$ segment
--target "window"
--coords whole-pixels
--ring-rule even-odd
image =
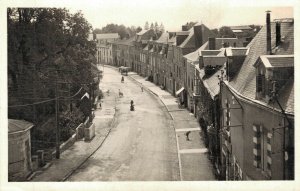
[[[257,91],[258,92],[262,92],[264,87],[264,80],[265,76],[261,74],[258,74],[257,77],[257,81],[256,79],[257,83],[257,87],[256,85]]]
[[[270,133],[260,125],[253,125],[254,135],[253,140],[254,146],[253,151],[254,157],[254,161],[253,163],[255,167],[261,169],[266,175],[271,176],[272,155],[272,149],[271,145],[272,133]]]

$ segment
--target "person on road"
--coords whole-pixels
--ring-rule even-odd
[[[191,132],[192,131],[187,131],[185,134],[187,142],[188,141],[190,141],[189,136],[189,135]]]
[[[101,101],[100,100],[99,105],[100,111],[102,108]]]
[[[130,111],[134,111],[134,103],[132,99],[131,102],[129,103],[131,103],[130,107]]]
[[[124,81],[124,77],[122,75],[121,80],[122,84]]]
[[[143,87],[141,85],[141,90],[143,93]]]

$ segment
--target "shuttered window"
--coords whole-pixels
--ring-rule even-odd
[[[257,92],[261,92],[262,90],[262,76],[260,73],[258,76],[257,74],[256,81]]]
[[[261,168],[261,141],[262,127],[257,125],[253,125],[253,133],[254,131],[253,140],[253,155],[254,153],[253,165],[257,168]]]

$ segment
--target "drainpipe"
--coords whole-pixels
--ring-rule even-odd
[[[266,11],[266,23],[267,27],[266,36],[267,48],[266,52],[267,50],[267,55],[271,55],[272,54],[271,49],[271,27],[270,16],[270,12],[272,11]]]

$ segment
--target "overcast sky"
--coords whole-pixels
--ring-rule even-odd
[[[166,0],[128,0],[124,1],[118,0],[99,0],[95,2],[83,1],[75,3],[69,8],[73,12],[81,9],[84,14],[86,19],[92,24],[93,28],[101,28],[106,25],[112,23],[119,24],[123,24],[126,26],[140,26],[143,28],[146,21],[150,23],[153,22],[164,23],[165,29],[169,31],[180,30],[182,24],[191,21],[199,21],[211,28],[220,27],[226,25],[259,24],[265,24],[265,10],[272,10],[271,19],[280,18],[293,17],[293,12],[292,1],[287,0],[283,1],[265,0],[262,2],[259,0],[248,0],[246,4],[242,4],[238,1],[228,0]]]
[[[265,24],[265,10],[272,10],[271,19],[280,18],[293,17],[293,11],[298,19],[300,0],[25,0],[0,0],[0,5],[5,5],[9,7],[65,7],[72,12],[81,10],[88,21],[95,28],[101,28],[111,23],[120,24],[127,26],[139,26],[144,27],[146,21],[153,22],[163,23],[167,31],[180,30],[181,26],[187,22],[194,21],[199,21],[211,28],[220,27],[226,25],[261,24]],[[293,6],[298,9],[293,10]]]

